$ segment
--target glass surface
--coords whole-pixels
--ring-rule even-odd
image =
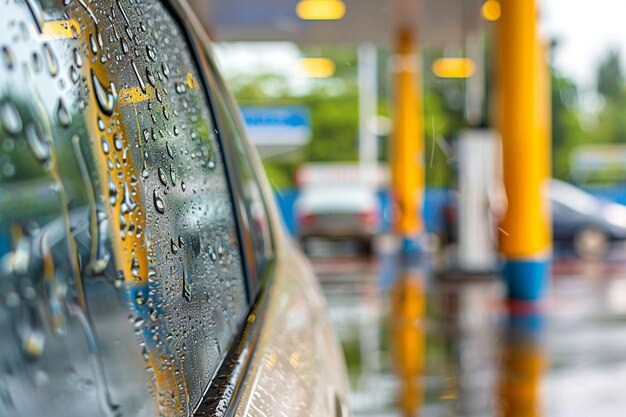
[[[214,65],[212,67],[221,94],[216,98],[216,114],[220,121],[221,135],[232,144],[234,157],[238,170],[238,176],[236,177],[240,184],[245,210],[243,222],[250,232],[251,242],[245,242],[250,246],[254,256],[253,262],[256,266],[257,273],[261,276],[264,266],[273,255],[272,239],[266,207],[260,185],[258,181],[259,175],[255,170],[245,144],[243,131],[238,111],[229,99],[229,94]]]
[[[49,1],[4,1],[0,6],[0,243],[0,416],[177,416],[188,415],[199,401],[248,310],[230,195],[209,110],[194,63],[180,29],[162,4],[155,0]]]

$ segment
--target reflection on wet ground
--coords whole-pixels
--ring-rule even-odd
[[[311,250],[314,264],[327,298],[330,318],[342,342],[348,365],[352,392],[351,403],[355,416],[511,416],[554,417],[623,416],[626,408],[626,271],[626,250],[618,248],[608,261],[601,263],[582,262],[566,255],[556,257],[550,295],[541,306],[509,305],[502,300],[503,288],[496,277],[434,277],[432,273],[411,265],[396,274],[391,247],[383,242],[380,254],[370,259],[361,258],[349,242],[319,242]]]

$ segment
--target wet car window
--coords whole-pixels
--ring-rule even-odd
[[[211,64],[220,93],[216,100],[216,113],[220,123],[222,136],[232,145],[238,176],[238,180],[241,190],[245,207],[244,214],[244,222],[249,231],[251,242],[248,242],[254,255],[252,262],[256,264],[257,275],[261,276],[264,268],[273,255],[272,239],[268,216],[264,199],[258,180],[259,176],[252,163],[247,148],[241,123],[241,117],[232,100],[229,93],[214,64]]]
[[[210,112],[195,64],[180,28],[159,0],[73,0],[55,1],[19,0],[0,4],[0,253],[0,416],[30,416],[44,413],[55,416],[187,416],[198,403],[249,310],[231,199]]]

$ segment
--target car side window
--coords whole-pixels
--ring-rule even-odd
[[[249,307],[233,201],[210,107],[194,57],[183,31],[161,0],[18,0],[0,3],[0,143],[0,368],[0,415],[23,416],[46,414],[57,416],[184,416],[192,414],[242,326]]]
[[[242,127],[240,114],[236,105],[231,98],[230,93],[219,75],[214,63],[211,63],[214,77],[220,93],[216,99],[215,108],[222,137],[224,141],[228,141],[232,149],[234,163],[237,168],[237,181],[241,193],[244,217],[243,221],[249,235],[251,251],[254,259],[250,261],[255,265],[255,273],[257,277],[263,276],[264,268],[274,255],[271,231],[267,209],[259,179],[259,173],[252,162],[251,157]]]

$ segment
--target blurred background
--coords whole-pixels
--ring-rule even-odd
[[[287,229],[312,259],[327,298],[330,317],[343,346],[350,373],[352,410],[356,416],[622,416],[626,405],[626,212],[626,30],[622,22],[626,5],[612,0],[527,0],[201,0],[191,2],[216,44],[218,63],[241,107],[250,138],[261,154]]]

